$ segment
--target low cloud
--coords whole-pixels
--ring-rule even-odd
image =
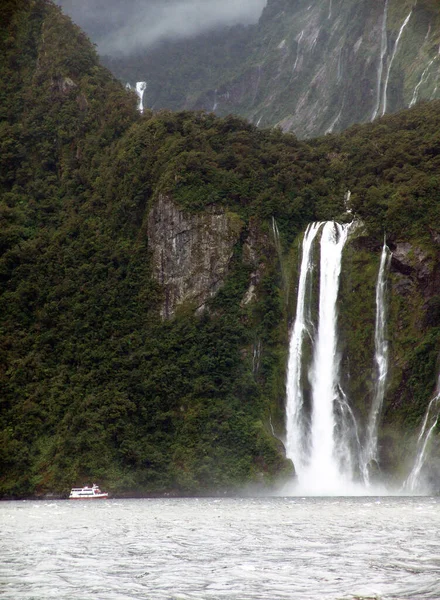
[[[71,16],[73,20],[85,30],[97,44],[101,54],[127,54],[154,45],[163,40],[185,38],[223,26],[254,23],[258,21],[267,0],[58,0],[64,11]]]

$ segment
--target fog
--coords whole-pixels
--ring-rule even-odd
[[[89,0],[58,0],[64,11],[79,25],[85,30],[96,44],[101,54],[119,55],[127,54],[153,45],[164,39],[172,39],[189,37],[221,26],[257,23],[267,0]]]

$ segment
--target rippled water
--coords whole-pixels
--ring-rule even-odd
[[[106,600],[220,599],[237,600],[268,599],[334,600],[359,598],[440,599],[440,498],[384,498],[326,498],[158,499],[88,502],[0,502],[0,598],[5,599],[46,600],[50,598],[76,600],[92,598]]]

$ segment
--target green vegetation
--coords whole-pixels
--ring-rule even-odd
[[[0,384],[0,495],[6,498],[62,491],[93,478],[116,492],[163,493],[202,493],[237,490],[245,484],[269,485],[290,467],[270,426],[282,435],[288,322],[294,302],[294,282],[286,280],[273,239],[272,218],[279,227],[284,262],[294,264],[298,238],[308,222],[317,219],[346,218],[343,196],[350,188],[352,210],[365,224],[364,232],[347,257],[348,272],[342,302],[347,311],[346,342],[354,361],[352,392],[363,399],[369,392],[361,373],[370,368],[374,305],[371,297],[384,231],[393,249],[405,240],[411,248],[394,270],[390,334],[395,365],[387,418],[414,426],[423,410],[434,383],[440,332],[437,278],[439,219],[438,153],[439,103],[427,104],[370,125],[306,143],[276,129],[263,131],[236,117],[186,112],[148,112],[141,117],[136,110],[136,98],[99,65],[94,49],[84,35],[50,1],[14,1],[2,4],[0,39]],[[164,289],[153,277],[147,219],[160,194],[168,196],[180,209],[193,214],[215,207],[231,214],[240,232],[223,286],[198,316],[188,304],[181,306],[172,320],[160,320]],[[244,302],[251,280],[255,282],[254,299]]]

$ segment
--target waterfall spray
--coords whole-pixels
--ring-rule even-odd
[[[361,460],[361,470],[365,484],[369,486],[370,480],[370,470],[373,463],[378,461],[377,450],[379,417],[381,413],[385,393],[388,370],[388,344],[385,337],[386,325],[386,282],[392,255],[385,242],[384,243],[381,256],[379,272],[376,287],[376,309],[375,332],[375,363],[376,367],[375,390],[366,432],[366,438]]]

